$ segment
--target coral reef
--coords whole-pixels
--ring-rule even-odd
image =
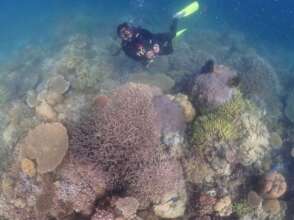
[[[187,96],[183,94],[179,93],[174,96],[169,96],[170,99],[175,102],[182,108],[183,112],[186,122],[192,122],[196,115],[196,111],[192,104],[189,100],[188,96]]]
[[[235,125],[235,120],[240,117],[241,112],[245,110],[248,104],[246,100],[242,97],[240,93],[237,93],[231,101],[221,106],[213,112],[205,114],[205,115],[198,117],[194,123],[193,128],[193,139],[196,144],[203,144],[204,142],[216,140],[222,142],[220,141],[225,141],[232,140],[236,138],[240,135],[239,131],[238,126]]]
[[[172,193],[177,199],[174,205],[182,204],[185,194],[185,190],[181,167],[178,162],[159,148],[160,143],[161,129],[166,129],[160,125],[165,121],[159,117],[153,102],[155,95],[160,95],[160,90],[145,85],[135,84],[127,84],[116,90],[109,98],[109,102],[100,106],[94,106],[94,113],[88,120],[84,119],[81,125],[73,127],[70,131],[72,149],[70,153],[72,159],[76,164],[79,161],[101,169],[102,173],[106,174],[105,181],[106,181],[107,191],[122,191],[138,200],[141,208],[147,206],[152,202],[160,205],[160,198],[164,198],[164,195]],[[170,126],[172,132],[177,127]]]
[[[233,203],[233,212],[237,214],[237,216],[241,217],[247,215],[247,214],[252,212],[252,209],[249,203],[245,200],[243,201],[241,201]]]
[[[285,179],[283,175],[275,171],[267,174],[260,180],[260,193],[264,198],[269,199],[277,199],[284,195],[287,190],[287,184]]]
[[[120,198],[116,201],[115,202],[115,207],[120,211],[122,216],[126,219],[133,219],[136,217],[136,213],[139,207],[139,202],[134,198],[130,197],[126,197],[124,198]]]
[[[171,90],[175,83],[173,79],[164,74],[158,74],[150,75],[150,73],[141,73],[137,74],[130,75],[130,76],[128,79],[129,83],[130,82],[146,84],[152,86],[160,87],[163,92],[167,92]]]
[[[248,166],[252,164],[265,156],[266,153],[269,152],[269,134],[266,127],[259,118],[258,113],[253,105],[245,99],[244,99],[240,93],[236,93],[232,100],[213,111],[198,117],[193,124],[193,143],[202,149],[208,146],[216,146],[216,143],[226,143],[227,145],[231,143],[237,143],[237,144],[238,160],[242,165]],[[223,150],[227,151],[226,155],[226,159],[230,160],[233,152],[227,146]]]
[[[263,210],[271,215],[274,215],[279,213],[281,209],[281,206],[279,201],[277,200],[266,200],[265,202],[264,200],[263,206]]]
[[[235,72],[228,68],[224,66],[219,65],[214,67],[213,72],[205,73],[201,74],[197,77],[196,77],[192,91],[192,94],[194,106],[199,107],[203,110],[207,110],[209,111],[213,110],[227,102],[231,100],[235,92],[234,88],[231,88],[229,84],[231,80],[232,80],[237,76],[236,72]]]
[[[293,105],[294,101],[294,92],[291,92],[287,99],[286,103],[285,114],[290,121],[294,123],[294,103]]]
[[[281,103],[279,97],[281,90],[281,86],[275,70],[266,60],[254,52],[253,52],[240,56],[237,62],[233,59],[231,63],[236,70],[240,73],[241,85],[241,89],[244,94],[252,100],[253,100],[261,107],[263,107],[268,114],[267,116],[272,120],[276,120],[281,117]]]
[[[96,210],[95,214],[91,217],[91,220],[115,220],[115,219],[114,215],[110,212],[106,211],[107,210],[96,209]]]
[[[229,216],[231,215],[233,210],[232,203],[230,196],[226,196],[218,200],[214,206],[214,211],[218,213],[218,215],[223,216]]]
[[[31,159],[35,159],[37,162],[37,168],[38,172],[42,174],[55,170],[57,166],[61,163],[68,149],[68,140],[67,129],[60,123],[48,123],[44,124],[40,124],[35,128],[29,131],[28,135],[24,139],[22,145],[22,153],[24,157]]]
[[[35,176],[36,174],[36,170],[34,162],[30,160],[25,158],[26,159],[22,159],[21,162],[21,168],[22,172],[31,177]]]
[[[198,196],[196,201],[195,202],[196,206],[196,210],[197,216],[201,217],[212,214],[214,211],[214,205],[216,204],[217,200],[218,199],[214,196],[210,195],[207,193],[200,193],[202,194]]]

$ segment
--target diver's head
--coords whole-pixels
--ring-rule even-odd
[[[131,40],[134,34],[133,27],[132,27],[127,23],[126,22],[121,24],[117,27],[117,35],[123,40],[127,41]]]

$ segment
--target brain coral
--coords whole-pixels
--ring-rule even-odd
[[[61,163],[68,149],[68,140],[67,129],[60,123],[43,123],[31,130],[29,132],[25,138],[22,147],[22,151],[25,156],[30,159],[36,159],[37,163],[37,168],[38,172],[42,174],[55,170],[57,166]]]
[[[72,161],[85,163],[93,166],[105,175],[106,186],[106,190],[113,192],[122,192],[137,199],[140,203],[141,207],[149,204],[165,193],[181,191],[183,193],[184,189],[184,185],[181,165],[174,159],[169,156],[166,152],[162,152],[160,146],[161,124],[153,104],[153,98],[161,94],[159,90],[146,85],[130,83],[122,86],[113,92],[108,101],[101,106],[95,105],[91,114],[78,125],[74,125],[70,130],[70,142],[73,147],[70,154]]]

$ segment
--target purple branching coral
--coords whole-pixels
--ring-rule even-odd
[[[70,157],[73,162],[77,164],[85,164],[92,167],[105,181],[106,190],[110,192],[123,192],[138,199],[141,206],[147,206],[150,202],[154,202],[158,196],[171,191],[176,191],[180,188],[184,188],[182,169],[178,161],[170,157],[167,153],[162,151],[160,147],[161,125],[153,103],[153,98],[161,94],[159,90],[145,85],[129,83],[116,90],[102,106],[95,106],[93,113],[88,119],[83,121],[79,126],[75,126],[69,131],[71,146]],[[98,180],[93,180],[96,185]]]

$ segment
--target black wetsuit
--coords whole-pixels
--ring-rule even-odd
[[[173,51],[172,39],[176,36],[177,28],[177,23],[178,23],[177,19],[174,19],[170,28],[170,31],[166,33],[158,33],[154,34],[147,30],[139,27],[133,29],[134,33],[133,38],[129,41],[122,41],[122,48],[126,55],[135,60],[143,63],[147,63],[150,61],[146,58],[145,53],[151,50],[152,50],[154,45],[157,44],[159,45],[160,49],[159,53],[156,55],[167,55],[172,53]]]

